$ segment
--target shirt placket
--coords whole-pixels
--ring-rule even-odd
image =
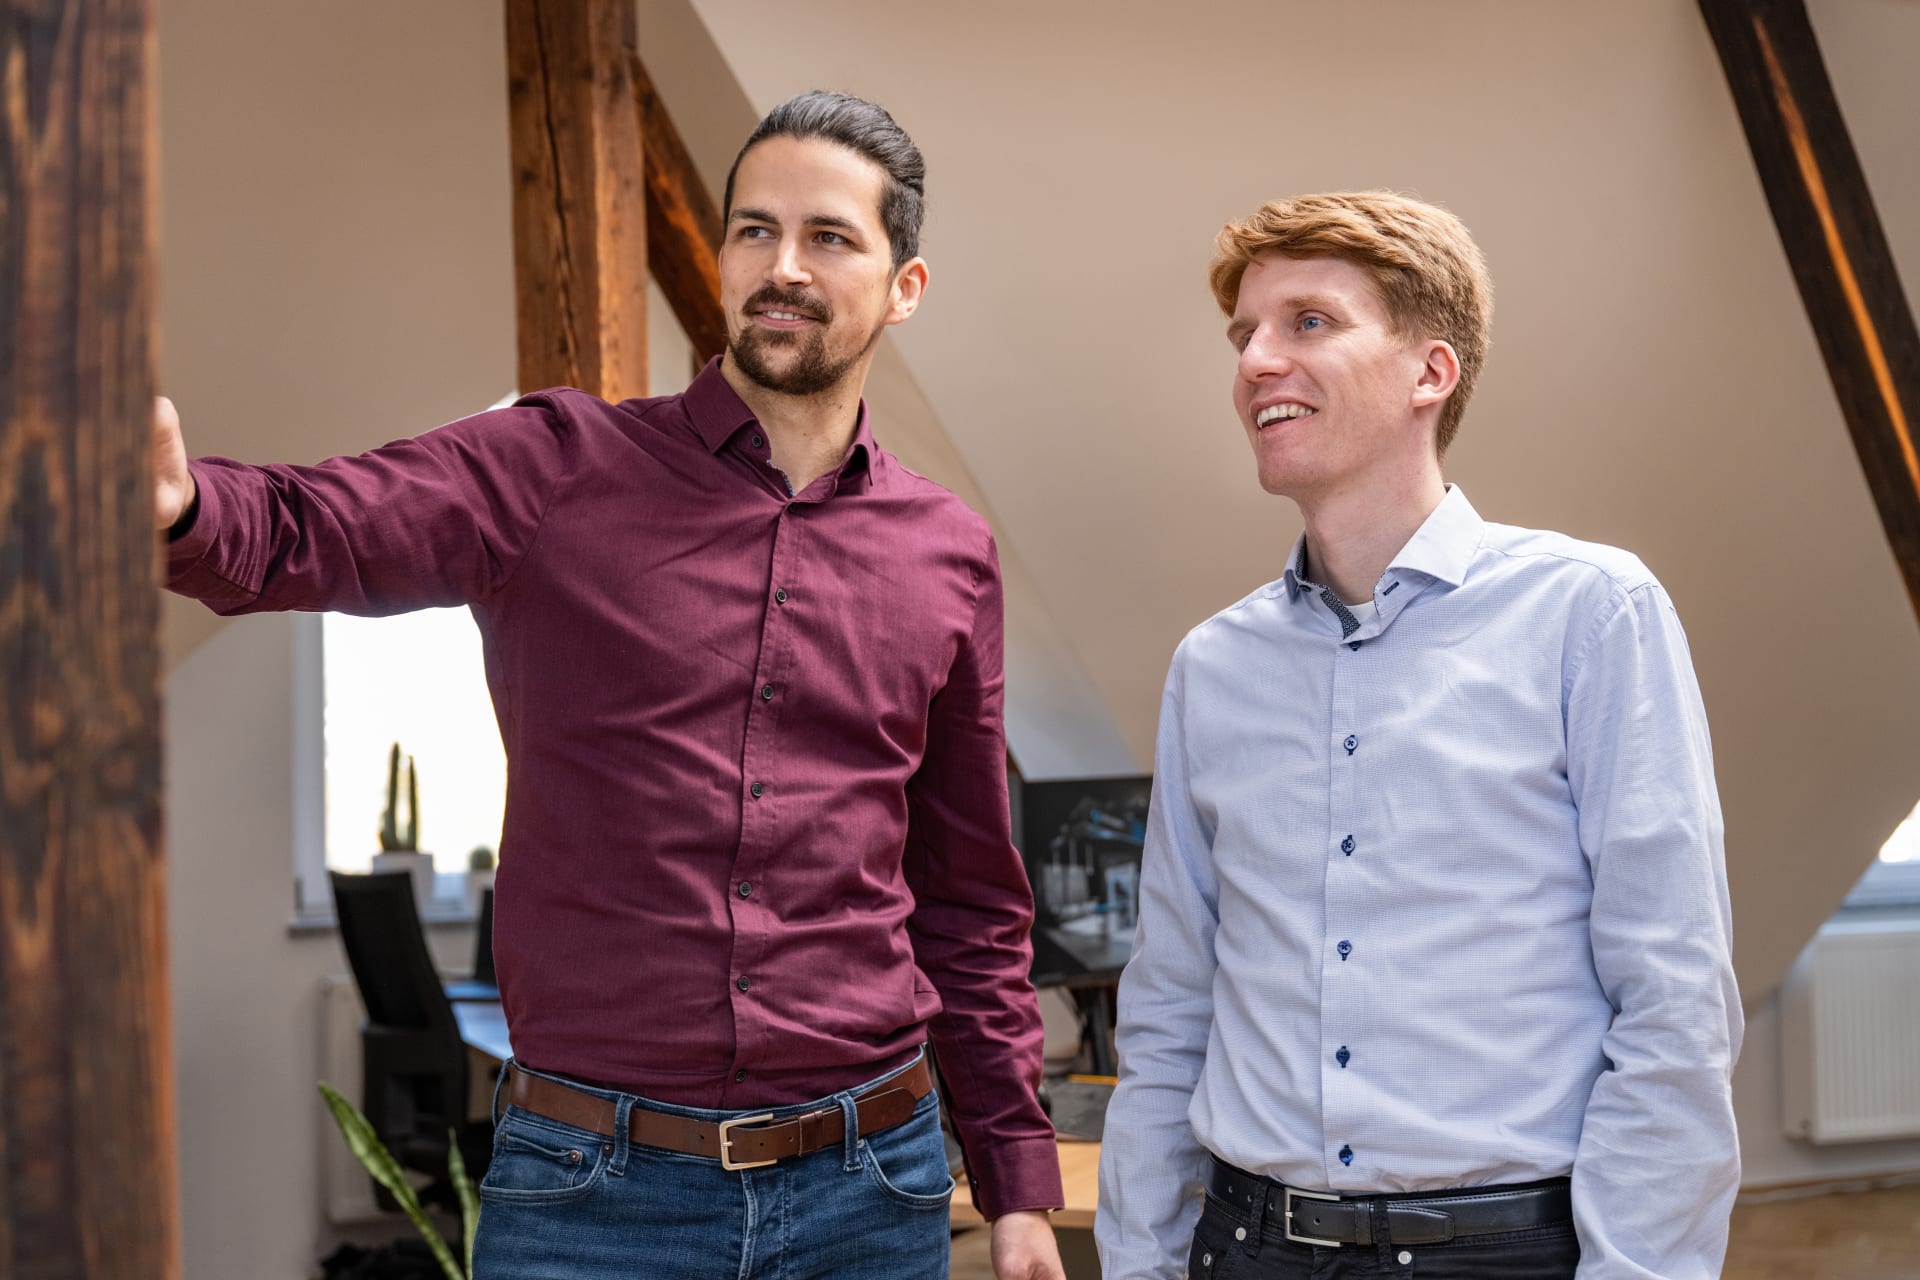
[[[1338,642],[1333,648],[1329,688],[1330,757],[1328,823],[1324,839],[1322,995],[1321,1020],[1322,1138],[1329,1190],[1363,1186],[1364,1153],[1356,1150],[1353,1141],[1358,1111],[1353,1102],[1359,1072],[1366,1070],[1367,1046],[1359,1033],[1370,939],[1366,934],[1359,860],[1368,854],[1362,846],[1363,768],[1368,744],[1360,717],[1361,665],[1368,662],[1368,649]]]
[[[734,858],[728,898],[732,927],[729,979],[735,1031],[734,1058],[721,1106],[730,1107],[726,1091],[749,1080],[756,1069],[770,1064],[766,1002],[780,998],[775,986],[783,976],[760,965],[779,917],[778,890],[763,879],[778,838],[783,782],[779,730],[794,676],[795,611],[805,607],[805,590],[798,580],[803,526],[801,504],[788,500],[775,519],[769,576],[764,585],[763,618],[757,662],[747,690],[747,721],[740,778],[741,836]]]

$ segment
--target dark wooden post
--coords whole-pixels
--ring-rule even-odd
[[[49,1280],[179,1276],[160,811],[159,664],[152,468],[151,230],[153,26],[149,0],[0,0],[0,679],[0,1164],[0,1275]]]
[[[722,232],[720,211],[706,189],[678,131],[645,70],[642,59],[634,57],[633,74],[644,145],[650,270],[672,309],[699,363],[723,352],[727,338],[721,305],[717,258]]]
[[[1913,607],[1920,614],[1920,373],[1920,337],[1802,0],[1698,0],[1722,62],[1779,234]]]
[[[636,19],[631,0],[508,0],[506,14],[511,140],[519,387],[524,391],[568,384],[615,401],[647,394],[647,225],[641,136],[632,80]]]

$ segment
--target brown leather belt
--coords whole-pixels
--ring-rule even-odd
[[[843,1110],[836,1104],[775,1121],[770,1113],[739,1117],[718,1123],[634,1107],[629,1112],[629,1140],[646,1146],[715,1159],[728,1170],[756,1168],[845,1142]],[[517,1108],[570,1126],[610,1137],[615,1134],[616,1105],[611,1099],[510,1067],[509,1102]],[[911,1117],[918,1102],[933,1090],[930,1069],[924,1055],[902,1073],[854,1096],[860,1134],[870,1134],[897,1126]]]

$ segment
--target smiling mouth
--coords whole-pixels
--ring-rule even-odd
[[[781,309],[763,309],[753,313],[754,319],[771,327],[785,329],[793,329],[819,323],[819,318],[807,313]]]
[[[1255,417],[1256,429],[1263,429],[1277,422],[1301,419],[1313,416],[1318,411],[1305,405],[1293,402],[1285,402],[1265,407]]]

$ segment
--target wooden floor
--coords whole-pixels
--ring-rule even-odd
[[[1739,1205],[1732,1216],[1728,1256],[1721,1280],[1917,1280],[1920,1276],[1920,1185],[1888,1190],[1853,1192]],[[951,1280],[993,1280],[987,1249],[987,1231],[974,1229],[955,1236]]]
[[[1734,1211],[1724,1280],[1913,1280],[1920,1275],[1920,1185],[1885,1190],[1830,1194],[1816,1197],[1739,1204]]]

